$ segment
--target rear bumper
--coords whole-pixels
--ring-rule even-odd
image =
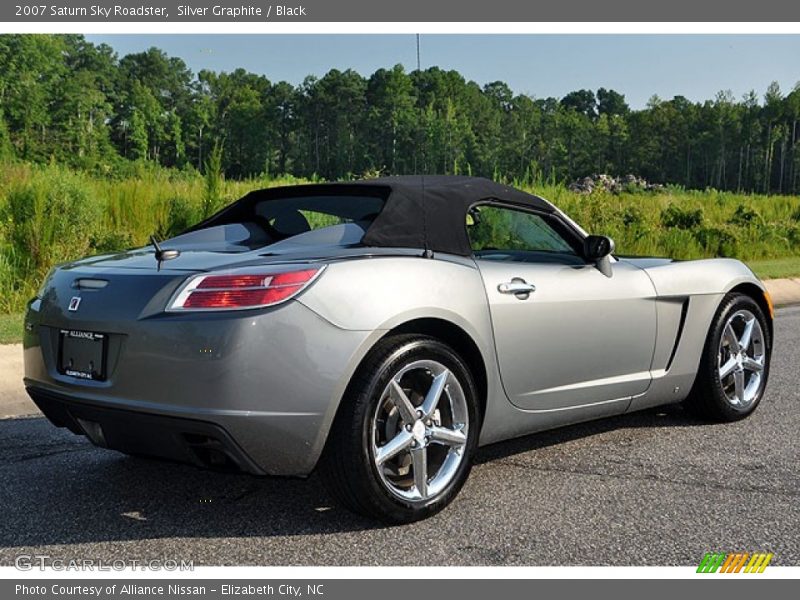
[[[93,442],[130,453],[151,455],[198,464],[198,447],[188,443],[192,435],[205,436],[209,445],[218,445],[226,460],[245,472],[273,475],[304,476],[313,470],[323,449],[336,409],[354,370],[378,332],[340,330],[298,302],[290,302],[275,309],[230,315],[168,315],[151,318],[100,321],[78,316],[40,314],[35,303],[28,310],[24,340],[25,387],[50,421],[92,438],[92,425],[84,426],[79,420],[99,423],[106,443],[94,438]],[[109,334],[108,377],[106,381],[82,381],[58,372],[58,328],[103,332]]]
[[[67,428],[74,433],[85,435],[96,445],[134,455],[149,456],[186,463],[208,468],[230,469],[260,475],[266,474],[251,457],[246,454],[225,429],[216,424],[193,419],[142,413],[129,410],[102,407],[78,401],[67,396],[28,386],[27,391],[40,410],[55,426]]]

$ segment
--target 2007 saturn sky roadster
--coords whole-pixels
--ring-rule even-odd
[[[765,287],[743,263],[725,258],[686,262],[616,256],[610,238],[588,234],[545,199],[479,178],[413,176],[344,183],[303,185],[254,191],[177,237],[136,250],[75,261],[52,270],[25,317],[25,386],[48,419],[110,449],[263,475],[307,475],[317,468],[335,497],[355,511],[390,522],[409,522],[429,516],[450,503],[466,481],[477,446],[568,424],[679,402],[708,420],[731,421],[750,415],[762,399],[768,378],[774,313]]]

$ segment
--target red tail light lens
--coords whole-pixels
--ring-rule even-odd
[[[236,288],[259,287],[263,286],[267,276],[263,275],[216,275],[204,277],[197,286],[197,289],[219,289]]]
[[[229,273],[197,276],[189,280],[178,292],[167,309],[171,311],[235,310],[266,307],[280,303],[294,296],[311,283],[322,269],[318,267],[271,273]]]

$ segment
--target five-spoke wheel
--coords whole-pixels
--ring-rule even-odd
[[[469,413],[461,384],[447,367],[434,360],[419,360],[404,366],[389,382],[376,406],[372,421],[372,455],[381,481],[388,491],[404,500],[423,501],[436,497],[452,480],[462,460],[469,430]]]
[[[466,480],[477,441],[478,421],[477,394],[471,373],[461,358],[449,346],[428,336],[403,334],[382,339],[363,363],[350,388],[334,423],[324,455],[321,472],[331,492],[352,510],[388,521],[402,523],[414,521],[432,515],[450,503]]]
[[[752,403],[761,388],[762,375],[764,371],[766,358],[763,329],[756,316],[748,309],[740,309],[728,318],[720,340],[718,356],[719,376],[725,396],[731,404],[740,408],[745,408]]]
[[[756,407],[764,393],[768,376],[771,345],[769,324],[761,307],[751,296],[737,293],[727,295],[718,308],[711,325],[703,352],[695,384],[684,405],[689,410],[701,416],[715,420],[727,421],[738,420],[750,414]]]

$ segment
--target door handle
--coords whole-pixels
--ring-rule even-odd
[[[520,296],[525,295],[522,299],[527,298],[528,295],[536,290],[535,285],[527,283],[524,279],[519,278],[515,278],[510,281],[499,284],[497,288],[500,293],[509,294]]]

